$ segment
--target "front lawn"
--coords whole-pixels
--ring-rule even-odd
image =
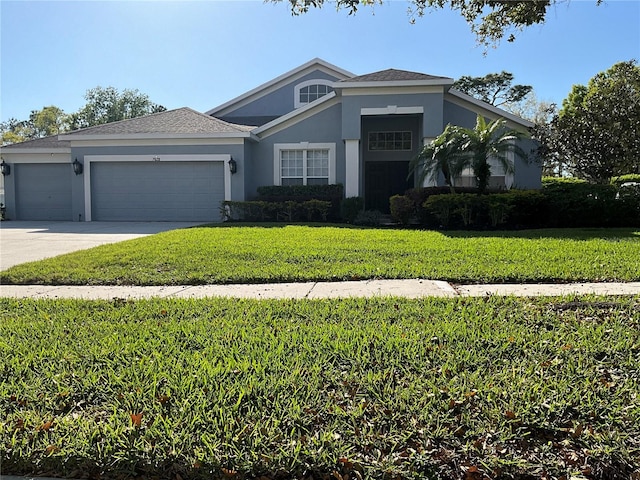
[[[640,304],[633,298],[576,297],[525,299],[352,299],[340,301],[160,300],[137,301],[23,300],[0,299],[0,463],[4,474],[32,474],[110,479],[131,477],[165,479],[339,479],[631,478],[640,464]]]
[[[257,226],[216,226],[178,230],[74,253],[34,263],[19,265],[0,273],[0,283],[108,285],[152,285],[324,281],[378,278],[430,278],[462,283],[508,282],[632,281],[640,279],[640,232],[632,229],[568,229],[507,232],[445,232],[317,226],[285,226],[280,224]]]

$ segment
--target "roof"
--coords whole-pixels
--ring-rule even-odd
[[[435,80],[452,81],[452,79],[448,77],[437,76],[415,72],[402,70],[390,69],[380,71],[354,77],[349,79],[343,80],[341,82],[355,83],[362,82],[386,82],[409,81],[433,81]]]
[[[52,136],[44,137],[13,144],[2,146],[2,150],[35,149],[41,148],[42,149],[70,149],[70,142],[68,141],[58,139],[58,135],[54,135]]]
[[[141,117],[133,118],[86,128],[66,133],[60,138],[79,139],[84,136],[91,137],[97,136],[136,135],[176,135],[183,136],[187,135],[220,134],[242,134],[250,132],[255,127],[229,123],[221,120],[198,112],[186,107],[161,112]]]

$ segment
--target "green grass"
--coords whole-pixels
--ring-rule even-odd
[[[640,463],[640,305],[637,299],[584,297],[547,299],[355,299],[336,301],[163,300],[95,302],[75,300],[40,301],[0,299],[0,455],[3,474],[41,474],[110,479],[139,475],[149,478],[376,479],[463,478],[536,478],[629,478]]]
[[[266,225],[262,226],[224,226],[178,230],[65,255],[52,259],[17,266],[0,273],[0,283],[164,285],[187,284],[322,281],[380,278],[430,278],[462,283],[501,282],[631,281],[640,279],[640,232],[632,229],[592,229],[536,230],[512,232],[454,232],[440,233],[432,231],[349,228],[342,227]]]

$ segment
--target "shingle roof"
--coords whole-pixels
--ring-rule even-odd
[[[121,135],[144,134],[175,134],[179,135],[200,134],[241,133],[248,132],[256,127],[228,123],[221,120],[198,112],[186,107],[162,112],[144,116],[81,129],[76,131],[69,132],[65,135],[79,136],[84,135]]]
[[[427,80],[431,81],[436,80],[453,80],[447,77],[437,76],[403,70],[389,69],[371,73],[343,80],[341,82],[349,83],[362,82],[375,82],[398,81],[422,81]]]
[[[58,140],[57,134],[52,136],[44,137],[26,141],[19,143],[14,144],[6,145],[2,147],[3,150],[7,149],[32,148],[43,148],[47,149],[56,148],[70,148],[70,142],[66,140]]]

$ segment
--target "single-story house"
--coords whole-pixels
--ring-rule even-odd
[[[317,58],[205,113],[181,108],[2,147],[0,153],[9,171],[4,175],[6,214],[8,219],[95,221],[220,221],[220,201],[254,199],[259,185],[343,184],[346,197],[364,196],[366,208],[387,211],[389,197],[416,185],[408,175],[408,164],[422,146],[440,134],[448,123],[473,128],[478,114],[490,119],[505,118],[510,128],[526,131],[531,123],[453,89],[451,78],[392,69],[359,76]],[[541,170],[538,164],[515,159],[514,174],[506,174],[494,166],[491,183],[509,188],[540,188]],[[524,139],[522,146],[527,152],[533,148],[532,140]]]

